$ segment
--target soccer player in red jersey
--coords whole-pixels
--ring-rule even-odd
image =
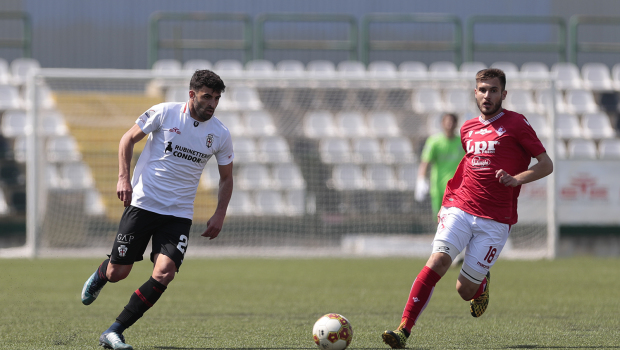
[[[466,153],[459,165],[453,178],[448,182],[438,217],[439,221],[431,255],[426,264],[414,281],[402,317],[401,324],[396,330],[383,332],[382,338],[392,348],[404,348],[412,328],[430,300],[435,286],[449,268],[453,260],[463,249],[467,248],[462,268],[456,284],[457,291],[463,299],[470,302],[470,312],[473,317],[480,317],[488,307],[489,295],[490,269],[498,258],[507,240],[511,228],[517,221],[517,199],[522,185],[545,177],[553,171],[553,164],[533,129],[523,115],[502,108],[502,102],[507,95],[505,74],[502,70],[492,68],[479,71],[476,75],[475,99],[482,115],[464,123],[460,132],[462,146]],[[528,168],[531,158],[536,158],[538,163]]]

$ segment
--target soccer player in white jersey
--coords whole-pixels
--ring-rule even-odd
[[[107,282],[118,282],[129,275],[134,262],[142,260],[148,243],[152,239],[152,249],[150,258],[154,265],[152,277],[133,293],[128,303],[112,325],[99,338],[100,345],[112,349],[134,349],[126,343],[122,332],[135,323],[158,300],[178,271],[188,247],[193,214],[193,205],[201,175],[208,160],[214,155],[217,161],[220,177],[217,207],[202,236],[214,240],[222,228],[233,187],[232,173],[234,154],[229,130],[213,115],[225,86],[218,75],[208,70],[197,70],[192,77],[189,86],[189,100],[184,103],[163,103],[152,107],[136,120],[136,124],[122,136],[119,147],[119,179],[117,185],[117,196],[123,203],[125,208],[109,259],[105,260],[85,283],[81,295],[83,304],[88,305],[94,301]],[[148,135],[148,139],[136,165],[130,182],[130,165],[134,145]]]
[[[470,301],[470,312],[473,317],[479,317],[485,312],[489,301],[490,270],[500,254],[507,240],[511,228],[517,221],[517,200],[521,185],[543,178],[553,171],[553,164],[536,134],[524,116],[502,108],[502,102],[507,95],[505,73],[498,69],[485,69],[476,74],[475,98],[482,115],[466,122],[460,130],[461,144],[466,153],[459,165],[453,178],[448,182],[442,203],[437,231],[433,243],[432,253],[425,266],[414,281],[402,317],[400,326],[395,331],[385,331],[382,336],[385,343],[392,348],[404,348],[413,326],[429,302],[436,284],[444,275],[459,252],[466,248],[464,262],[456,284],[457,291],[463,300]],[[532,157],[539,162],[528,169]]]

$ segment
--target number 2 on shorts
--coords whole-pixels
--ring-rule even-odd
[[[490,246],[488,251],[484,259],[487,263],[491,263],[493,260],[497,252],[497,250],[495,247],[491,246]]]
[[[184,235],[180,235],[180,240],[177,246],[177,249],[183,253],[184,255],[188,244],[188,237]]]

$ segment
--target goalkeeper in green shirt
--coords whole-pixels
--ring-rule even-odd
[[[447,183],[453,176],[458,165],[465,154],[461,142],[460,135],[455,135],[457,124],[457,116],[453,114],[444,114],[441,121],[443,132],[431,136],[426,140],[421,157],[421,163],[418,170],[418,174],[415,191],[415,199],[419,202],[423,202],[430,189],[431,204],[434,215],[437,215],[440,209],[444,193]],[[431,165],[430,176],[430,182],[426,176],[430,164]]]

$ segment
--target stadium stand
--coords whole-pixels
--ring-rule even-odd
[[[193,74],[194,71],[201,69],[212,69],[212,64],[210,61],[203,59],[192,59],[185,62],[182,67],[183,71],[190,72]]]

